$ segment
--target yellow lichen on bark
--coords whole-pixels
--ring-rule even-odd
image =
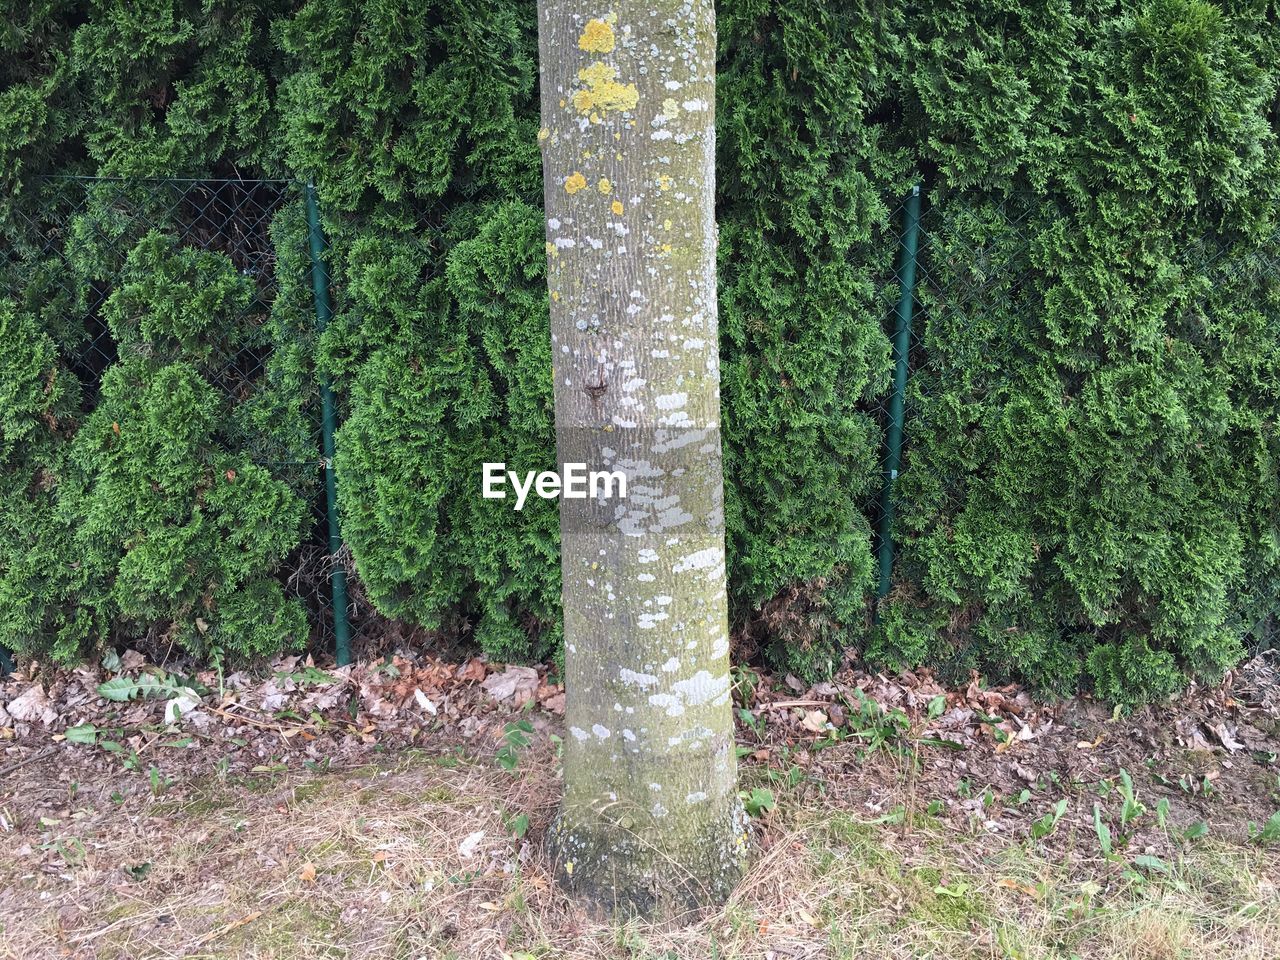
[[[615,35],[610,25],[603,20],[593,19],[588,21],[578,41],[578,45],[581,50],[596,53],[609,53],[615,48]]]
[[[614,200],[611,205],[612,212],[616,215],[622,215],[624,211],[624,206],[620,201]]]
[[[565,190],[568,194],[572,195],[587,187],[587,182],[584,175],[576,171],[567,178],[564,183]]]
[[[574,93],[573,102],[575,109],[581,114],[586,115],[595,112],[626,111],[634,109],[638,103],[639,95],[634,83],[621,84],[617,80],[617,69],[602,62],[596,62],[578,71],[578,78],[585,84],[585,88]]]
[[[598,189],[600,193],[608,195],[607,194],[611,193],[612,189],[611,181],[607,178],[600,178],[598,185]]]

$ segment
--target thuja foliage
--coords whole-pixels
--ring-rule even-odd
[[[939,3],[723,0],[717,102],[722,354],[730,585],[736,632],[788,668],[816,677],[851,650],[874,662],[1015,677],[1057,692],[1085,685],[1116,701],[1160,697],[1196,673],[1213,676],[1274,627],[1280,572],[1277,488],[1280,307],[1277,283],[1279,29],[1269,4],[1189,0]],[[559,645],[556,511],[540,501],[517,514],[477,497],[480,461],[543,469],[554,457],[537,128],[536,5],[530,0],[325,0],[237,3],[155,0],[139,5],[46,0],[8,10],[0,34],[0,169],[8,211],[31,200],[31,176],[49,171],[314,177],[331,237],[340,312],[318,345],[318,360],[345,402],[338,463],[345,533],[367,595],[388,616],[467,634],[498,658],[543,657]],[[75,338],[55,297],[16,299],[3,323],[32,333],[5,362],[0,453],[26,470],[22,496],[0,508],[4,524],[53,557],[81,550],[54,533],[92,442],[130,458],[152,449],[111,429],[142,417],[159,381],[181,394],[188,429],[200,433],[208,317],[242,296],[227,272],[155,240],[135,251],[129,306],[111,320],[113,336],[155,348],[108,371],[99,401],[78,396],[75,377],[50,378]],[[891,357],[884,324],[893,301],[899,201],[912,183],[924,183],[926,210],[904,469],[897,488],[899,554],[893,591],[872,623],[872,547]],[[199,607],[192,578],[160,597],[158,567],[91,588],[79,568],[41,562],[48,584],[21,588],[57,604],[3,603],[15,630],[80,638],[110,622]],[[201,451],[204,472],[173,480],[172,517],[193,517],[217,486],[246,438],[293,423],[278,391],[267,405],[242,408],[237,436],[180,433],[162,441]],[[221,543],[209,548],[214,580],[246,598],[269,589],[292,516],[264,479],[245,511],[277,524],[246,571]],[[282,350],[280,383],[303,389],[310,357]],[[200,307],[173,298],[172,277],[200,277]],[[129,486],[132,468],[118,460],[112,482]]]
[[[540,211],[516,200],[492,207],[483,221],[454,223],[445,229],[458,231],[437,276],[420,277],[425,250],[415,241],[363,240],[353,245],[349,267],[352,297],[365,304],[362,333],[378,341],[351,382],[350,415],[339,436],[344,535],[352,545],[361,577],[387,614],[438,628],[465,612],[473,618],[475,637],[491,654],[509,659],[554,653],[558,648],[558,514],[553,501],[529,501],[519,514],[478,497],[479,463],[506,462],[511,469],[526,470],[554,461],[550,347],[542,273],[545,262]]]
[[[1280,566],[1277,416],[1280,412],[1280,277],[1275,268],[1280,205],[1276,135],[1277,29],[1262,8],[1158,0],[1085,20],[1024,12],[1017,45],[1010,44],[1009,13],[990,7],[957,75],[939,61],[955,35],[945,16],[918,38],[920,99],[954,124],[929,150],[954,192],[941,196],[926,302],[928,364],[914,382],[911,455],[901,491],[907,542],[898,592],[871,652],[894,661],[931,661],[1025,675],[1054,690],[1070,690],[1084,675],[1108,699],[1156,698],[1180,687],[1187,668],[1212,676],[1239,659],[1250,636],[1274,617]],[[1013,182],[978,199],[967,186],[998,176]],[[1008,93],[970,111],[980,91],[995,83]]]
[[[306,506],[290,487],[248,456],[233,426],[235,399],[214,385],[226,370],[226,351],[254,339],[256,323],[247,312],[255,295],[250,281],[221,254],[185,248],[154,230],[143,236],[118,266],[117,286],[101,309],[119,356],[103,372],[91,412],[73,402],[83,392],[53,343],[29,315],[6,304],[0,323],[15,350],[5,354],[3,425],[6,494],[3,518],[4,557],[0,562],[0,642],[21,653],[71,661],[114,637],[141,638],[208,657],[265,655],[303,641],[309,633],[301,605],[285,596],[276,570],[300,539]],[[73,258],[71,267],[100,272]]]
[[[897,250],[884,230],[911,167],[906,152],[885,148],[882,112],[893,102],[889,77],[876,75],[893,24],[829,4],[741,2],[721,8],[717,105],[720,246],[719,267],[728,546],[736,619],[747,628],[761,606],[798,583],[802,617],[771,618],[762,637],[772,659],[808,676],[828,672],[839,663],[841,647],[860,637],[873,570],[868,506],[875,494],[882,439],[876,409],[888,383],[889,344],[882,331],[884,275]]]

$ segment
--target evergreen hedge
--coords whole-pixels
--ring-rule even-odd
[[[1261,0],[1038,0],[934,3],[726,0],[720,4],[719,149],[721,310],[730,578],[738,636],[789,668],[814,677],[851,647],[875,663],[981,670],[1061,692],[1086,684],[1115,701],[1152,699],[1180,687],[1188,674],[1214,675],[1273,630],[1280,591],[1280,243],[1280,25],[1275,4]],[[500,510],[475,495],[481,460],[539,469],[553,460],[536,88],[534,0],[147,0],[37,0],[0,14],[0,211],[11,233],[39,174],[314,176],[331,236],[341,309],[315,351],[347,407],[338,440],[344,531],[366,592],[387,616],[469,633],[496,658],[552,656],[558,647],[558,545],[554,504]],[[300,611],[279,591],[282,563],[299,540],[302,504],[209,431],[201,341],[238,289],[226,269],[153,238],[139,238],[107,314],[116,337],[152,346],[105,372],[100,397],[80,396],[60,370],[75,340],[64,310],[22,271],[9,270],[0,387],[0,643],[69,660],[118,634],[153,629],[196,653],[256,654],[301,639]],[[892,301],[898,201],[913,182],[924,182],[928,206],[904,468],[897,490],[900,549],[893,591],[872,625],[872,536],[891,360],[883,321]],[[311,359],[282,356],[296,383]],[[244,544],[232,533],[245,524],[265,532]]]

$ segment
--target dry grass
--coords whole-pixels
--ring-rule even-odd
[[[685,924],[600,924],[581,914],[550,886],[538,841],[559,797],[554,756],[545,748],[524,757],[515,776],[457,755],[411,756],[391,766],[315,775],[232,780],[211,778],[176,799],[138,795],[115,802],[106,783],[44,823],[17,818],[0,838],[0,955],[6,958],[432,958],[584,958],[671,960],[718,958],[1096,958],[1273,960],[1280,952],[1280,911],[1274,864],[1257,847],[1209,841],[1189,849],[1168,875],[1146,880],[1090,850],[1091,837],[1078,836],[1072,856],[1051,858],[1008,840],[915,817],[911,828],[870,822],[866,810],[842,810],[815,797],[783,807],[763,832],[765,849],[727,907]],[[507,824],[519,813],[530,817],[529,842],[514,839]]]

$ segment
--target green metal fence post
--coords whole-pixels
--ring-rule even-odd
[[[322,433],[329,554],[336,557],[342,547],[338,511],[334,460],[336,415],[334,397],[327,378],[321,377]],[[305,187],[311,269],[317,330],[322,333],[332,316],[329,292],[329,279],[324,260],[325,240],[320,221],[316,192],[313,184],[309,181]],[[338,667],[351,663],[350,634],[345,570],[335,562],[331,571],[331,580],[335,641],[335,656]]]
[[[894,370],[893,391],[890,402],[886,453],[883,478],[878,556],[879,568],[878,598],[886,597],[891,587],[894,548],[892,530],[894,517],[893,488],[899,472],[904,428],[904,413],[913,308],[921,199],[921,190],[917,184],[905,204],[898,276],[900,287],[893,342]]]

